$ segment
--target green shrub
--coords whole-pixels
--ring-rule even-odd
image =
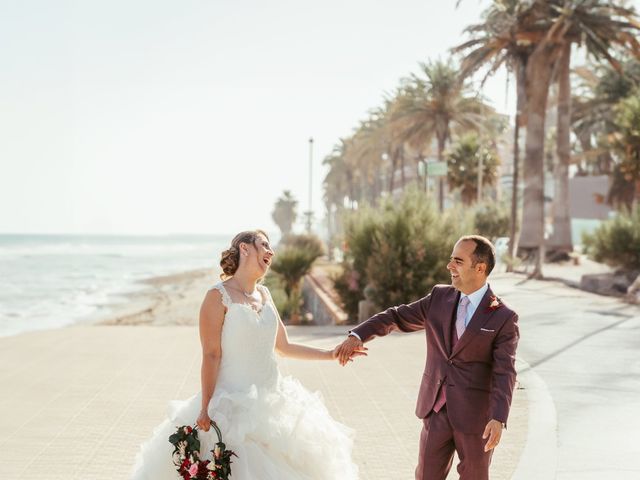
[[[297,247],[287,246],[280,249],[274,257],[271,270],[279,276],[285,291],[288,296],[293,292],[299,288],[302,278],[310,271],[313,264],[317,258],[316,253],[307,251]]]
[[[286,235],[281,241],[282,246],[295,247],[308,252],[312,256],[318,258],[325,254],[326,248],[323,242],[318,236],[311,234],[302,234],[298,235]]]
[[[591,234],[583,234],[583,243],[586,252],[594,261],[603,262],[615,267],[620,267],[625,270],[640,270],[640,206],[631,211],[626,210],[619,213],[613,218],[604,222]]]
[[[269,289],[274,304],[283,320],[287,322],[290,322],[292,318],[297,318],[300,314],[302,303],[302,293],[299,291],[291,295],[291,298],[288,297],[285,291],[281,281],[278,275],[272,272],[270,272],[265,278],[264,283]]]
[[[268,288],[272,298],[275,306],[282,317],[284,318],[282,311],[284,305],[287,299],[286,293],[285,293],[281,283],[277,275],[270,271],[266,276],[263,281],[264,285]]]
[[[510,216],[508,208],[495,202],[485,202],[476,207],[474,213],[475,233],[486,237],[494,241],[498,237],[509,236]]]
[[[351,318],[357,317],[357,302],[364,298],[363,293],[365,285],[371,285],[376,291],[375,303],[382,308],[412,301],[424,296],[437,283],[450,282],[446,266],[454,243],[461,236],[470,232],[472,224],[469,214],[459,210],[452,210],[443,215],[438,212],[433,201],[424,193],[416,189],[410,189],[398,199],[388,199],[375,209],[364,207],[348,217],[345,227],[346,250],[343,275],[335,279],[335,287],[340,295]]]
[[[284,298],[279,299],[279,304],[274,301],[282,317],[295,322],[299,319],[302,302],[301,282],[304,276],[309,273],[316,259],[323,255],[323,246],[321,241],[313,235],[289,235],[281,243],[274,257],[271,270],[277,278],[279,286],[284,294]]]

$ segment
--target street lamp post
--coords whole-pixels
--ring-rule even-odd
[[[312,220],[313,213],[312,206],[312,173],[313,151],[313,144],[314,140],[311,136],[308,141],[309,141],[309,198],[308,202],[309,206],[307,214],[307,220],[306,224],[307,232],[311,234]]]

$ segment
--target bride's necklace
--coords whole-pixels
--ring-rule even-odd
[[[252,299],[254,298],[253,296],[255,292],[255,289],[253,292],[249,293],[248,293],[241,288],[232,284],[227,284],[229,285],[234,289],[237,291],[241,292],[246,298]]]

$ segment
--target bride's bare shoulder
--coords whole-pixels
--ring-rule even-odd
[[[210,288],[206,293],[202,303],[202,308],[226,311],[228,302],[223,288],[220,288],[220,284]]]

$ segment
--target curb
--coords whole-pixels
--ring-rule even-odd
[[[556,478],[558,454],[557,421],[557,414],[554,402],[546,384],[525,360],[517,358],[519,383],[525,387],[527,396],[529,412],[529,419],[526,443],[518,464],[511,480],[552,480]]]

